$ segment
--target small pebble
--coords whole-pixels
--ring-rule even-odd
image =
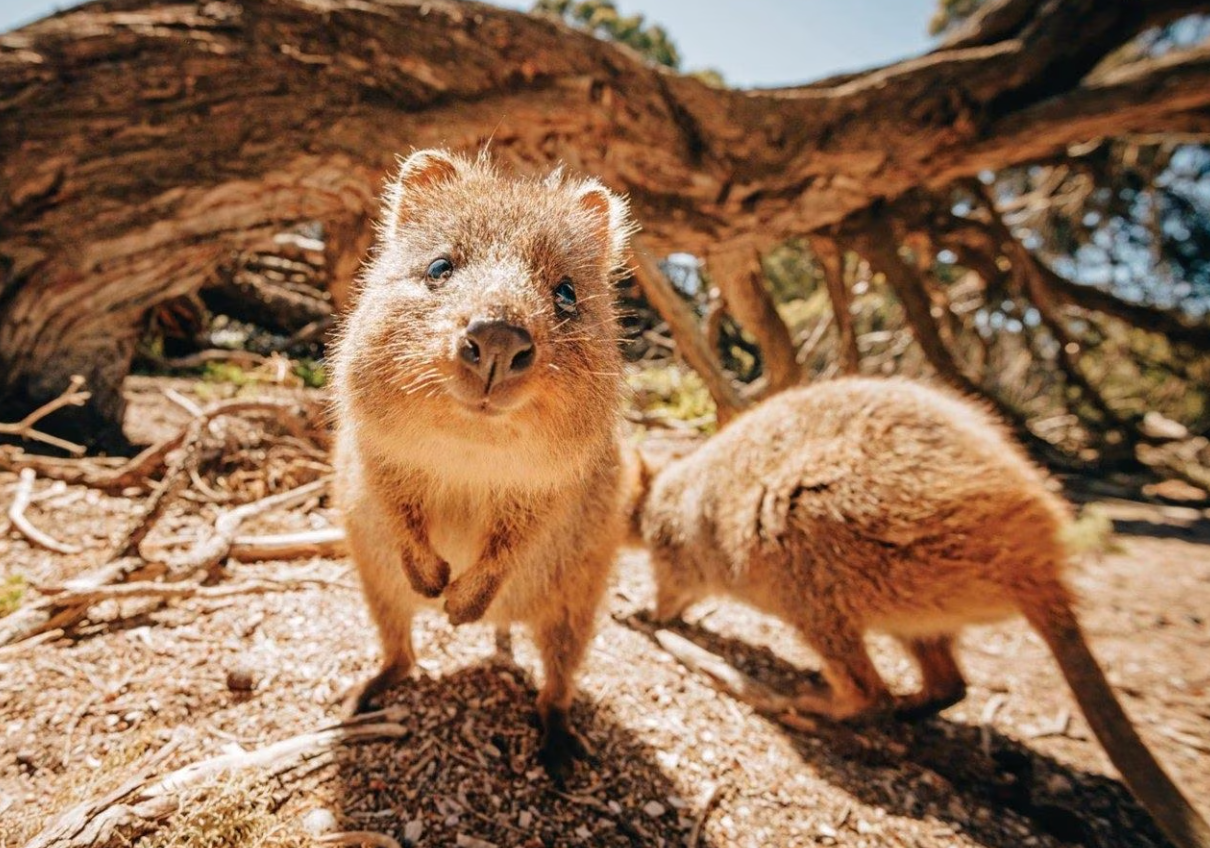
[[[312,836],[318,836],[336,831],[339,826],[334,815],[330,810],[323,808],[315,808],[306,813],[302,819],[302,826],[305,832]]]
[[[405,826],[403,834],[404,840],[409,843],[414,844],[420,840],[424,830],[424,825],[422,819],[412,819]]]
[[[649,801],[642,808],[647,815],[653,818],[657,818],[663,815],[665,811],[665,807],[657,801]]]
[[[235,692],[250,692],[254,690],[258,682],[259,674],[249,666],[241,664],[228,669],[226,683],[229,690]]]
[[[457,848],[498,848],[495,843],[462,834],[458,834],[456,838],[456,843]]]

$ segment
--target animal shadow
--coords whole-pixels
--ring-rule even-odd
[[[820,720],[818,732],[806,733],[779,726],[804,762],[813,766],[820,776],[864,802],[896,815],[944,820],[987,848],[1019,848],[1028,837],[1042,835],[1091,848],[1137,848],[1168,845],[1152,821],[1119,781],[1063,763],[988,727],[966,724],[938,716],[919,722],[885,721],[856,726]],[[819,673],[801,670],[767,649],[717,634],[695,624],[679,623],[669,628],[724,658],[735,667],[774,689],[790,693],[803,681],[822,683]],[[1018,815],[1016,822],[1003,815],[1007,809]]]
[[[608,708],[579,697],[571,710],[574,726],[590,747],[590,759],[578,762],[575,773],[563,788],[557,787],[536,762],[540,736],[534,706],[536,690],[524,669],[500,657],[437,677],[416,676],[393,687],[378,699],[386,707],[406,709],[400,722],[411,731],[402,738],[342,748],[338,757],[336,781],[325,781],[325,791],[333,794],[326,804],[346,820],[347,830],[372,830],[391,835],[402,844],[446,845],[487,843],[534,848],[575,843],[599,846],[682,845],[695,811],[677,808],[676,788],[656,763],[655,752],[609,715]],[[656,801],[663,810],[658,816],[643,809]],[[701,845],[712,844],[702,833]]]

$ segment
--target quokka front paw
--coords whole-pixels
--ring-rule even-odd
[[[483,617],[498,591],[501,581],[499,576],[492,574],[477,574],[472,571],[461,576],[448,586],[446,591],[444,609],[452,625],[457,625],[477,621]]]
[[[435,558],[430,562],[422,565],[405,555],[402,559],[404,571],[413,590],[426,598],[435,598],[440,596],[449,583],[450,570],[447,562]]]

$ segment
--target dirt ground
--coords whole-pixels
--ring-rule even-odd
[[[420,670],[387,699],[403,709],[408,734],[390,741],[344,746],[305,769],[264,781],[249,775],[221,778],[189,797],[163,827],[135,843],[142,846],[315,845],[306,828],[331,814],[340,830],[386,833],[404,844],[435,846],[663,845],[750,846],[1142,846],[1166,844],[1125,790],[1090,734],[1040,640],[1019,622],[969,631],[961,641],[971,694],[940,717],[920,724],[791,731],[719,691],[625,622],[649,606],[654,592],[642,553],[621,558],[573,714],[595,753],[562,792],[552,785],[533,760],[539,734],[532,722],[537,660],[531,643],[518,631],[513,662],[494,654],[492,634],[482,626],[450,627],[441,616],[421,617],[416,628]],[[71,636],[26,648],[0,650],[0,848],[23,845],[58,813],[121,784],[156,749],[175,744],[161,771],[237,748],[251,750],[336,721],[338,695],[375,669],[377,643],[347,561],[321,560],[230,565],[228,579],[289,579],[303,583],[298,590],[211,599],[107,602]],[[1210,808],[1210,515],[1122,503],[1105,506],[1118,528],[1113,552],[1085,559],[1073,574],[1092,646],[1145,738],[1204,811]],[[11,528],[0,539],[0,588],[12,574],[29,584],[22,602],[37,598],[37,590],[100,564],[123,536],[140,501],[69,485],[29,507],[31,521],[85,551],[70,557],[33,548]],[[695,606],[680,632],[764,682],[787,691],[818,663],[782,624],[725,601]],[[160,401],[148,382],[131,410],[139,438],[157,439],[188,419],[184,411]],[[216,507],[182,500],[151,544],[190,538]],[[889,640],[874,640],[875,659],[896,687],[913,686],[914,669]],[[264,530],[319,528],[336,518],[324,503],[260,522]],[[0,473],[0,503],[7,509],[16,487],[16,475]]]

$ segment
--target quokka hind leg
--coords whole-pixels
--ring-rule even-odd
[[[892,704],[892,696],[870,658],[861,633],[848,623],[835,619],[824,621],[812,620],[809,625],[798,628],[808,643],[822,658],[826,689],[802,692],[795,699],[795,707],[801,711],[840,721],[862,720],[886,715]]]
[[[371,710],[373,700],[383,692],[404,679],[412,669],[415,659],[412,637],[412,622],[415,610],[414,597],[402,568],[395,564],[357,558],[355,547],[354,552],[363,585],[363,594],[379,635],[383,656],[379,671],[369,679],[351,688],[343,698],[343,710],[347,716]]]
[[[574,695],[574,675],[580,665],[593,634],[593,610],[560,609],[551,619],[534,626],[534,633],[543,664],[545,679],[537,700],[537,707],[543,735],[538,755],[539,761],[556,784],[563,785],[574,769],[574,761],[588,756],[588,747],[571,726],[569,712]]]
[[[900,639],[919,665],[922,677],[921,689],[915,693],[895,697],[895,715],[906,720],[917,720],[931,716],[963,700],[966,694],[966,681],[953,653],[953,637],[948,634],[924,638]]]

